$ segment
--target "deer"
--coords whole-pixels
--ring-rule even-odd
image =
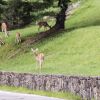
[[[16,35],[15,39],[15,43],[19,44],[20,42],[21,44],[21,37],[19,32],[17,32]]]
[[[0,47],[5,44],[2,38],[0,36]]]
[[[34,49],[32,47],[31,50],[33,53],[38,64],[39,64],[40,70],[42,69],[42,65],[44,61],[44,53],[40,52],[38,52],[38,48]]]
[[[36,25],[38,25],[39,26],[38,31],[39,31],[41,27],[44,27],[44,31],[46,27],[47,29],[47,27],[50,28],[52,27],[45,21],[43,21],[37,22],[36,20]]]
[[[7,29],[7,25],[4,21],[1,25],[1,29],[3,33],[4,32],[5,33],[5,37],[8,37],[9,33],[8,35]]]

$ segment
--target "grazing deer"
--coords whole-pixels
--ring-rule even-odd
[[[0,38],[0,47],[5,44],[1,37]]]
[[[7,26],[7,25],[4,21],[1,25],[2,32],[6,33],[5,34],[5,37],[8,37]]]
[[[44,61],[44,54],[43,53],[39,53],[38,50],[38,48],[36,49],[31,48],[31,50],[35,56],[35,58],[40,67],[40,71],[41,70],[43,61]]]
[[[41,27],[44,27],[44,31],[46,27],[47,29],[47,27],[50,28],[52,27],[50,26],[49,25],[46,21],[42,21],[38,22],[36,20],[36,25],[40,26],[39,27],[38,29],[39,31]]]
[[[20,42],[21,44],[21,37],[19,32],[17,32],[16,35],[15,39],[15,43],[19,44]]]

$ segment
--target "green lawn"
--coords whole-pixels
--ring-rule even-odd
[[[37,26],[33,25],[33,24],[26,27],[26,28],[10,31],[11,35],[9,38],[4,38],[6,42],[6,44],[4,46],[0,47],[0,70],[3,71],[10,71],[21,72],[38,73],[39,71],[34,58],[30,49],[31,47],[38,48],[39,48],[40,51],[44,52],[45,56],[45,60],[42,71],[42,74],[56,74],[75,75],[93,75],[91,76],[99,75],[100,73],[100,47],[100,25],[99,27],[100,21],[100,10],[99,8],[100,0],[84,0],[84,2],[82,1],[81,5],[75,12],[67,21],[66,19],[66,30],[64,31],[60,34],[58,34],[54,37],[42,40],[42,41],[28,47],[24,47],[24,49],[21,45],[17,45],[14,43],[15,39],[15,35],[16,31],[17,31],[21,32],[22,38],[25,40],[28,36],[32,36],[38,33],[37,28]],[[21,48],[21,51],[14,56],[14,57],[9,59],[10,56],[16,52],[17,52],[18,48]],[[49,24],[53,25],[55,23],[53,22],[49,22]]]

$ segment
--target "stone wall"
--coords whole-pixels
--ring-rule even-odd
[[[56,75],[37,75],[25,73],[21,73],[5,72],[0,72],[0,85],[14,86],[19,87],[19,86],[21,87],[25,87],[29,89],[36,90],[52,91],[56,91],[71,92],[75,94],[79,95],[85,100],[86,97],[86,100],[91,100],[94,96],[95,100],[100,100],[100,77],[89,77],[73,76]]]

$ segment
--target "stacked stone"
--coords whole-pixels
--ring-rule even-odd
[[[37,75],[25,73],[21,73],[7,72],[0,72],[0,85],[14,86],[17,87],[24,87],[32,90],[36,90],[51,91],[56,92],[54,91],[58,92],[56,91],[60,92],[58,91],[66,92],[70,92],[81,96],[83,100],[92,100],[93,97],[96,100],[100,100],[100,77],[89,77],[73,76],[56,75]]]

